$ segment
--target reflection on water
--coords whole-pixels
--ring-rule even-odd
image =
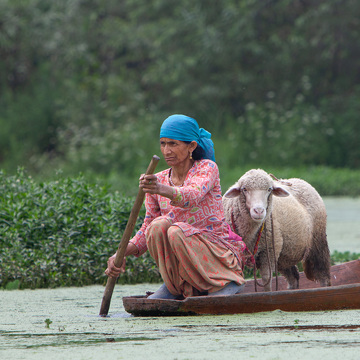
[[[276,311],[266,313],[213,316],[150,318],[135,318],[125,312],[120,299],[124,296],[145,294],[146,291],[156,291],[158,284],[142,284],[129,286],[116,285],[112,298],[109,316],[105,318],[98,316],[104,289],[103,286],[15,291],[0,291],[0,359],[163,359],[179,359],[258,358],[260,351],[262,359],[288,359],[291,352],[291,359],[325,358],[330,359],[357,359],[360,342],[360,310],[336,311],[304,313],[291,313]],[[328,209],[329,229],[336,229],[328,234],[331,250],[360,252],[359,243],[359,224],[360,200],[338,201],[331,199],[325,199]]]

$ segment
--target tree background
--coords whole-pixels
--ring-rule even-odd
[[[105,180],[124,190],[134,186],[134,179],[145,170],[152,155],[159,152],[158,137],[160,124],[170,114],[181,113],[191,116],[212,133],[216,148],[216,158],[222,173],[237,167],[322,167],[360,169],[359,127],[360,97],[360,2],[355,0],[226,0],[222,1],[128,0],[0,0],[0,168],[14,174],[19,166],[24,166],[34,177],[51,178],[58,170],[70,175],[82,172],[88,176]]]

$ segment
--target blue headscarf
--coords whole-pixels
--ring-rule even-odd
[[[196,120],[190,117],[184,115],[176,114],[168,117],[163,123],[160,130],[160,138],[167,138],[175,140],[184,141],[196,141],[199,146],[203,149],[205,154],[204,158],[209,159],[215,162],[214,145],[211,139],[211,133],[202,128],[200,128]]]

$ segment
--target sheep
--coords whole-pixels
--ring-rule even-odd
[[[252,169],[244,174],[234,185],[229,188],[223,196],[223,202],[226,221],[243,240],[249,249],[253,251],[259,233],[263,223],[266,224],[258,245],[258,250],[255,256],[256,267],[259,269],[265,291],[272,291],[271,281],[272,273],[276,270],[275,261],[279,272],[284,276],[287,281],[289,289],[299,289],[299,272],[296,264],[301,261],[303,266],[306,277],[310,280],[320,282],[320,286],[330,286],[330,254],[326,236],[326,222],[327,216],[324,202],[316,190],[308,183],[301,179],[275,180],[262,169]],[[272,243],[272,235],[274,240],[275,254]],[[265,239],[267,239],[268,253],[266,249]]]

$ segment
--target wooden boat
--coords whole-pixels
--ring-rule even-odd
[[[332,285],[328,287],[320,287],[317,283],[307,280],[304,273],[300,273],[300,289],[294,290],[287,290],[287,283],[283,277],[278,277],[278,291],[264,292],[260,286],[255,293],[254,280],[247,280],[244,291],[239,294],[228,296],[202,296],[190,297],[183,300],[148,299],[144,296],[123,297],[123,303],[126,311],[136,316],[166,316],[218,314],[228,314],[251,313],[278,310],[295,312],[299,311],[315,311],[349,309],[360,309],[360,259],[330,267]],[[276,278],[273,279],[272,289],[276,289]]]

